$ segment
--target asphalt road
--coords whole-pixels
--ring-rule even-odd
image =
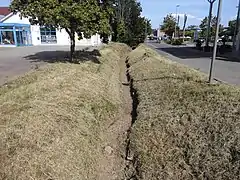
[[[68,56],[69,50],[69,46],[49,46],[45,45],[47,46],[38,46],[22,47],[8,48],[4,47],[0,47],[0,85],[1,85],[15,78],[24,74],[32,69],[36,68],[36,66],[41,66],[48,63],[53,63],[60,60],[60,61],[65,59],[64,58]],[[81,50],[87,47],[85,46],[78,46],[77,45],[76,50]]]
[[[209,73],[210,62],[212,54],[211,53],[207,53],[196,50],[191,47],[187,47],[181,46],[182,47],[173,46],[168,44],[162,43],[161,44],[153,42],[147,42],[146,44],[157,51],[160,54],[167,57],[172,60],[196,69],[205,73]],[[218,59],[214,62],[213,77],[217,79],[227,83],[236,85],[240,85],[240,61],[239,61],[234,58],[216,58]]]

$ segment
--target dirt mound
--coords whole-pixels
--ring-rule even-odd
[[[98,174],[100,167],[99,162],[104,154],[104,143],[106,139],[105,131],[115,120],[121,110],[121,93],[119,77],[119,70],[118,62],[122,55],[129,53],[129,49],[126,45],[118,44],[111,44],[100,50],[99,63],[89,61],[80,64],[58,63],[49,65],[45,68],[30,73],[0,88],[0,122],[1,126],[0,133],[0,179],[88,179],[98,179]]]
[[[158,55],[157,53],[143,45],[141,45],[129,55],[127,62],[128,70],[137,101],[136,110],[136,120],[133,125],[130,140],[131,153],[134,154],[134,164],[136,171],[136,179],[156,180],[162,179],[240,179],[240,126],[239,122],[240,116],[240,89],[234,86],[222,85],[210,85],[206,83],[206,76],[197,71],[171,61]]]

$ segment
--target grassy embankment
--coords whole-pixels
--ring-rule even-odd
[[[137,118],[132,128],[131,139],[131,150],[135,157],[134,161],[138,179],[152,180],[163,179],[227,179],[231,180],[236,179],[240,179],[240,88],[227,85],[210,85],[206,83],[206,76],[197,71],[176,63],[172,62],[165,58],[158,55],[157,53],[143,45],[130,53],[128,60],[130,65],[129,71],[133,82],[133,87],[137,92],[139,103],[137,109]]]
[[[99,162],[103,154],[104,143],[106,138],[104,131],[115,121],[121,110],[120,105],[121,105],[118,61],[122,55],[126,55],[128,51],[128,47],[124,45],[114,44],[100,50],[101,57],[99,57],[100,64],[89,62],[79,64],[61,63],[52,64],[19,78],[5,86],[0,88],[0,179],[82,179],[98,179],[100,166]]]

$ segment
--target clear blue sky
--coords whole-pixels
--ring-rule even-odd
[[[209,11],[209,4],[207,0],[138,0],[141,2],[143,10],[143,16],[145,16],[151,19],[152,24],[153,28],[157,28],[162,23],[164,15],[171,13],[176,14],[176,5],[178,4],[180,5],[179,10],[178,10],[180,14],[185,14],[185,13],[189,15],[188,21],[188,25],[199,25],[200,23],[200,19],[208,15]],[[223,0],[223,7],[221,23],[225,25],[227,25],[229,20],[233,19],[236,15],[237,14],[237,10],[236,6],[238,5],[238,0]],[[213,14],[217,15],[217,10],[218,0],[215,3],[214,10]],[[181,18],[181,25],[183,21],[183,18]]]
[[[183,15],[184,13],[188,14],[188,25],[199,25],[200,21],[203,17],[208,15],[209,7],[209,3],[205,0],[138,0],[141,2],[143,10],[143,15],[151,19],[152,24],[153,28],[157,28],[162,23],[164,15],[171,13],[175,14],[176,12],[176,5],[178,4],[180,5],[179,10],[179,14]],[[235,17],[237,12],[236,6],[238,5],[238,0],[223,0],[223,8],[221,24],[227,25],[227,22]],[[8,6],[10,2],[10,0],[0,0],[0,6]],[[218,0],[215,3],[214,10],[214,14],[218,13],[217,12],[217,8]],[[182,24],[183,19],[182,17],[180,23]]]
[[[8,6],[10,4],[10,0],[0,0],[0,6]]]

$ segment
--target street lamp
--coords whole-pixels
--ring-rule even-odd
[[[217,17],[216,31],[215,36],[214,46],[213,55],[211,61],[210,68],[209,79],[209,83],[211,83],[212,79],[212,74],[214,62],[216,58],[217,48],[217,42],[219,34],[219,29],[221,17],[222,4],[222,0],[219,0],[218,10]]]
[[[212,13],[213,8],[213,4],[214,4],[216,0],[207,0],[210,4],[209,14],[208,21],[207,31],[206,40],[206,44],[205,44],[208,49],[209,45],[209,39],[210,33],[211,27],[210,29],[211,25]]]
[[[178,9],[180,6],[181,5],[176,5],[176,18],[175,27],[175,31],[174,36],[176,37],[177,32],[177,28],[178,14]]]

